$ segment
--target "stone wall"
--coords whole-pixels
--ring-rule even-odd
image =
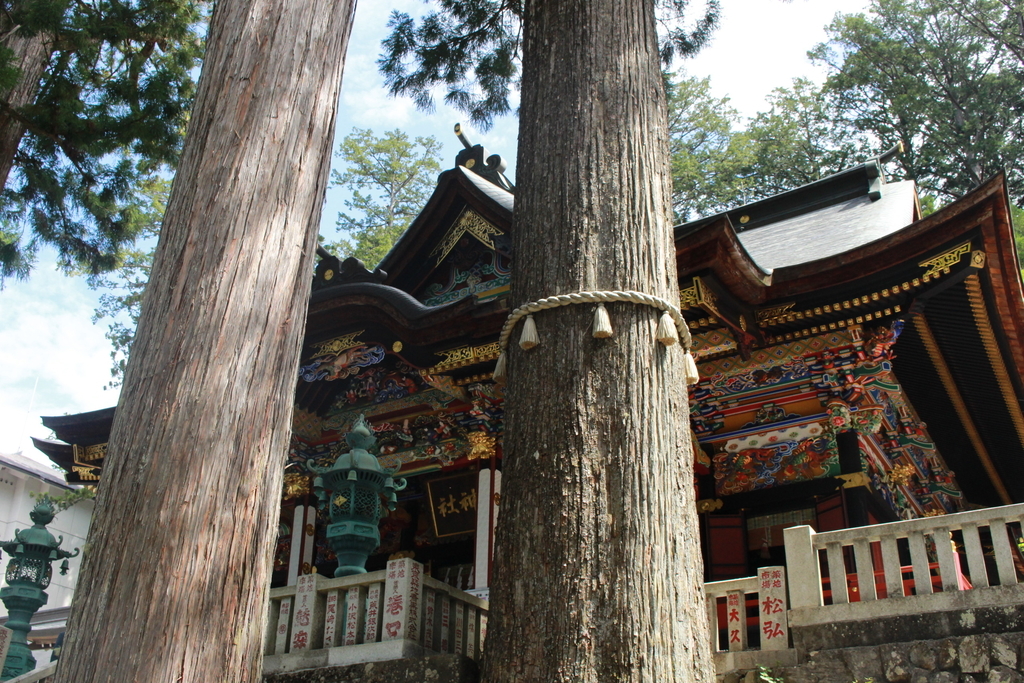
[[[760,683],[764,681],[791,683],[918,683],[1024,683],[1024,632],[985,634],[939,639],[809,652],[803,665],[770,670],[767,680],[757,670],[733,672],[717,678],[722,683]]]
[[[968,636],[978,634],[1024,632],[1024,584],[944,592],[901,598],[866,601],[808,609],[794,609],[789,613],[793,646],[801,653],[841,648]]]
[[[462,655],[436,655],[422,658],[408,658],[343,666],[319,668],[264,676],[264,683],[478,683],[478,669],[475,662]]]

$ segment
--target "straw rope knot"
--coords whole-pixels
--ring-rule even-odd
[[[503,382],[505,376],[506,352],[511,334],[518,322],[525,318],[523,332],[519,343],[522,349],[530,349],[540,344],[532,314],[545,310],[576,304],[597,304],[593,332],[593,337],[604,338],[612,336],[612,329],[604,303],[627,302],[650,306],[663,312],[655,337],[665,346],[670,346],[681,340],[685,355],[685,373],[688,385],[696,383],[699,379],[695,362],[690,352],[691,338],[687,324],[678,307],[662,298],[636,291],[585,291],[548,297],[519,306],[511,312],[504,324],[499,337],[499,347],[501,351],[494,374],[495,381]]]

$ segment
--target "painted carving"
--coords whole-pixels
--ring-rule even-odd
[[[868,331],[866,340],[864,341],[863,350],[865,356],[872,361],[891,360],[896,357],[891,349],[898,339],[904,327],[904,322],[900,320],[894,320],[890,327],[880,327]]]
[[[754,420],[744,425],[744,428],[777,423],[788,419],[799,418],[800,416],[794,413],[789,413],[783,408],[772,402],[768,402],[763,404],[755,414]]]
[[[716,454],[713,459],[716,493],[721,496],[741,493],[825,477],[839,475],[839,461],[834,441],[827,434],[798,441],[793,440],[766,442],[763,447],[748,448]]]
[[[334,353],[329,353],[313,358],[310,363],[300,368],[300,377],[307,382],[311,382],[320,380],[331,381],[346,378],[358,373],[360,369],[373,365],[382,361],[385,355],[384,347],[378,344],[362,344]]]
[[[434,281],[428,284],[416,297],[427,306],[443,305],[474,295],[487,299],[507,291],[511,276],[510,257],[510,239],[499,231],[487,233],[486,239],[482,239],[482,234],[464,230],[451,232],[446,237],[444,252],[438,260],[439,269],[434,276]],[[483,226],[490,225],[477,217]]]

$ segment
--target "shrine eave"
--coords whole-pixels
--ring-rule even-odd
[[[478,332],[483,329],[492,334],[497,334],[507,313],[502,301],[479,302],[471,296],[452,303],[433,307],[424,305],[402,290],[386,285],[366,283],[352,283],[314,292],[310,304],[306,328],[306,343],[315,343],[369,324],[385,328],[399,341],[406,345],[422,346],[440,343],[464,334],[468,325]]]
[[[991,203],[1005,193],[1005,177],[1001,173],[959,200],[946,206],[927,217],[909,224],[898,231],[836,255],[774,270],[770,298],[791,297],[798,294],[844,283],[857,281],[874,274],[908,265],[914,266],[931,252],[940,251],[947,245],[977,227],[983,214],[995,210]]]
[[[441,239],[441,232],[456,221],[459,215],[468,208],[505,232],[511,223],[513,195],[462,166],[441,173],[436,188],[424,208],[379,265],[389,275],[383,282],[408,292],[416,291],[429,275],[434,264],[425,255],[430,253],[430,245]]]
[[[95,485],[99,477],[90,470],[88,474],[83,475],[79,470],[82,466],[75,461],[74,446],[70,444],[46,439],[31,437],[34,447],[48,457],[52,463],[65,470],[63,478],[66,484]],[[55,471],[54,476],[59,476]],[[106,437],[102,437],[105,442]]]
[[[42,416],[41,420],[44,426],[52,430],[58,439],[69,444],[75,444],[86,446],[106,442],[110,431],[114,416],[115,408],[111,407],[104,409],[70,415],[52,416]]]
[[[758,303],[763,300],[773,279],[773,272],[761,268],[751,257],[738,238],[728,216],[720,216],[715,220],[687,230],[676,229],[676,255],[677,267],[681,277],[713,272],[724,286],[736,296],[749,303]]]
[[[938,281],[965,276],[970,259],[962,244],[971,243],[969,250],[985,253],[987,276],[999,278],[999,284],[984,291],[994,306],[1020,369],[1024,369],[1024,312],[1020,307],[1021,284],[1009,222],[1004,178],[1000,175],[985,183],[970,194],[926,218],[914,222],[890,234],[834,256],[767,271],[761,268],[743,247],[727,216],[688,232],[676,233],[684,238],[676,244],[681,289],[695,276],[717,284],[738,302],[734,318],[753,312],[760,326],[772,335],[779,332],[762,323],[767,319],[788,317],[791,328],[812,326],[816,317],[827,324],[851,315],[851,321],[877,307],[871,319],[893,315],[892,304],[907,304],[935,287]],[[930,269],[921,266],[931,259],[948,260],[944,267]],[[816,239],[815,233],[809,233],[805,239]]]

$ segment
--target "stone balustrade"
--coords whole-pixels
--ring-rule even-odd
[[[791,578],[790,591],[791,607],[795,609],[925,595],[1018,584],[1018,570],[1015,565],[1020,539],[1020,523],[1024,513],[1024,503],[961,513],[818,533],[806,525],[785,529],[786,556]],[[827,577],[822,577],[821,564],[827,566]]]
[[[1020,630],[1024,592],[1020,526],[1024,513],[1024,503],[933,517],[819,533],[804,525],[784,531],[790,594],[789,620],[793,645],[800,652],[908,641]]]
[[[930,638],[958,638],[971,645],[979,634],[1024,632],[1024,542],[1021,538],[1024,503],[969,512],[820,533],[804,525],[784,530],[787,566],[761,567],[757,576],[705,583],[708,616],[718,674],[771,666],[800,680],[797,667],[810,655],[835,650],[866,653],[853,664],[875,667],[879,661],[889,675],[892,643],[909,643]],[[264,668],[267,674],[448,653],[479,659],[487,632],[487,601],[426,576],[422,565],[408,558],[389,562],[386,570],[339,578],[304,575],[296,586],[272,589]],[[28,682],[49,678],[52,668],[34,672]],[[958,670],[968,671],[973,664],[960,664]],[[880,656],[873,648],[888,648]]]
[[[339,578],[327,578],[314,574],[300,577],[297,585],[271,590],[269,624],[265,649],[265,673],[275,673],[301,669],[422,656],[432,653],[454,653],[477,659],[481,653],[487,625],[487,602],[425,575],[423,565],[410,559],[390,560],[386,570]]]

